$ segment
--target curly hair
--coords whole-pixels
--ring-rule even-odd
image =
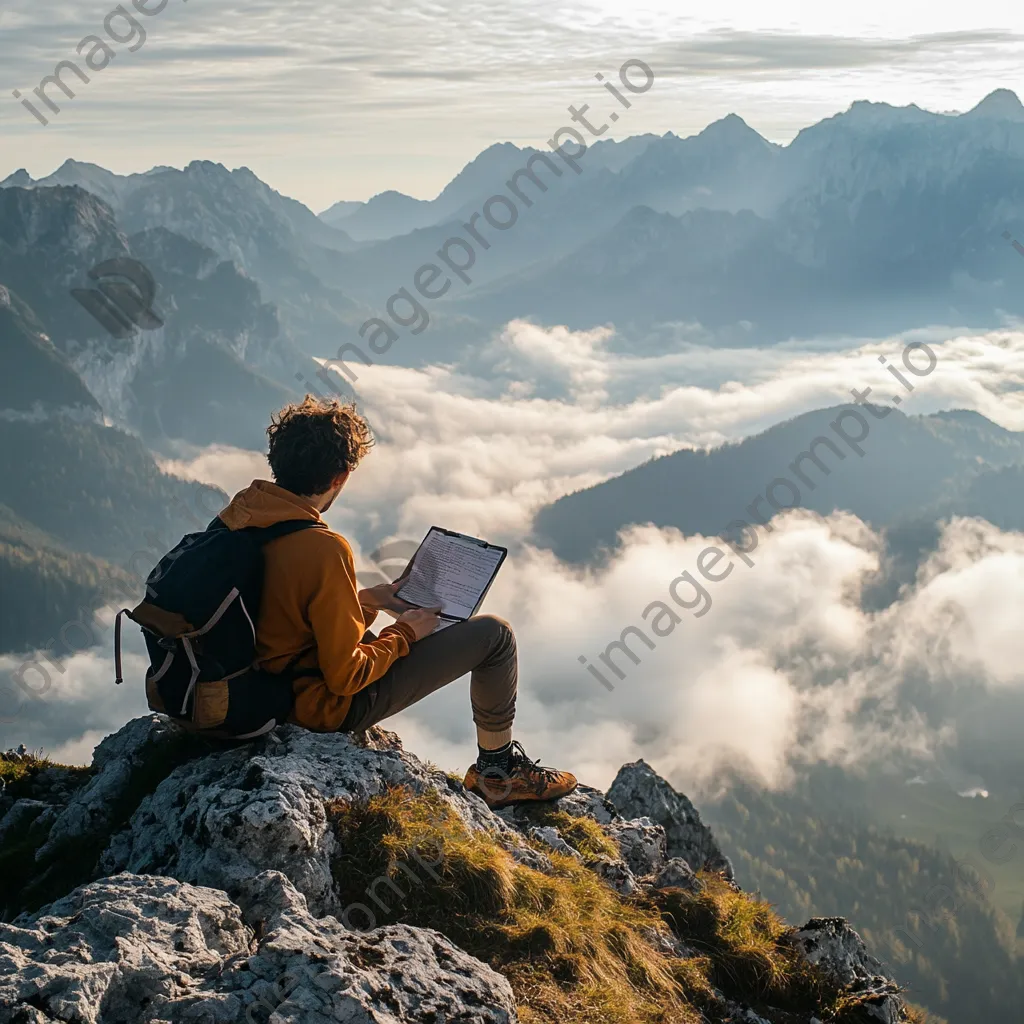
[[[338,474],[354,469],[375,443],[369,425],[352,404],[342,404],[336,399],[319,399],[307,394],[303,402],[288,405],[273,416],[267,431],[269,438],[268,459],[275,482],[280,486],[298,495],[316,495],[327,491]]]

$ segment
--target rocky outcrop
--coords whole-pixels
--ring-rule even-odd
[[[133,777],[145,763],[155,749],[174,741],[179,735],[178,730],[165,719],[155,716],[133,720],[117,733],[106,738],[95,748],[93,762],[96,774],[72,796],[56,816],[46,841],[37,853],[37,859],[43,859],[63,845],[70,844],[83,837],[108,832],[117,806],[131,787]]]
[[[869,954],[861,937],[843,918],[814,918],[790,936],[790,940],[803,954],[809,962],[819,967],[840,986],[860,993],[864,1001],[864,1009],[871,1019],[887,1024],[896,1024],[903,1019],[903,1002],[899,995],[899,987],[878,959]]]
[[[608,792],[608,799],[625,817],[634,818],[647,817],[665,829],[668,856],[685,860],[694,870],[707,870],[724,874],[730,881],[734,880],[734,870],[730,860],[720,849],[709,827],[703,823],[697,810],[686,796],[677,792],[644,761],[639,761],[622,766]]]
[[[312,733],[294,726],[282,726],[268,739],[190,761],[177,769],[140,803],[127,829],[114,836],[100,861],[103,874],[123,872],[158,874],[235,893],[255,874],[267,869],[281,871],[302,894],[315,914],[342,913],[330,864],[337,846],[325,810],[330,802],[361,803],[397,785],[414,791],[434,790],[468,827],[495,832],[511,852],[524,862],[542,868],[545,860],[520,833],[492,814],[481,800],[455,785],[441,772],[402,750],[398,737],[380,730],[361,742],[349,735]],[[62,817],[81,813],[73,805],[88,803],[111,771],[120,775],[122,756],[104,762],[96,779],[82,791]],[[146,742],[160,744],[164,721],[156,715],[132,723],[127,729],[152,730]]]
[[[677,888],[692,892],[701,891],[702,884],[688,863],[680,858],[672,858],[659,873],[653,882],[655,889]]]
[[[197,1022],[403,1024],[511,1024],[517,1020],[514,994],[506,978],[432,928],[400,924],[378,926],[373,908],[399,894],[407,906],[418,897],[383,875],[364,892],[339,866],[351,834],[335,828],[337,808],[358,808],[399,788],[413,801],[422,796],[470,837],[479,835],[549,881],[590,871],[636,907],[665,907],[667,927],[650,917],[642,936],[667,956],[708,964],[700,938],[688,934],[670,908],[709,898],[695,920],[709,921],[714,898],[745,899],[732,878],[731,867],[690,802],[642,762],[622,768],[608,796],[585,786],[553,806],[491,810],[457,781],[405,751],[396,735],[377,729],[360,736],[314,734],[288,725],[251,744],[213,749],[154,714],[130,723],[97,747],[91,774],[45,767],[0,798],[0,853],[8,837],[30,834],[52,893],[56,866],[78,863],[79,875],[56,900],[0,926],[0,1024]],[[816,919],[786,936],[786,948],[866,1009],[856,1020],[892,1024],[909,1020],[896,983],[842,919]],[[715,1008],[708,1020],[794,1021],[711,988],[706,996]],[[442,859],[425,858],[418,881],[439,885]]]
[[[120,875],[91,883],[16,925],[0,925],[0,1024],[36,1024],[71,1020],[89,1024],[129,1021],[263,1024],[270,1020],[306,1024],[386,1022],[508,1024],[517,1020],[513,995],[506,980],[434,931],[398,926],[382,927],[366,935],[350,931],[332,917],[318,919],[310,914],[302,897],[279,872],[264,872],[246,882],[238,905],[220,891],[153,876]]]

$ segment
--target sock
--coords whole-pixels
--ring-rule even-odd
[[[478,730],[478,754],[476,765],[480,772],[494,771],[507,773],[511,769],[512,754],[511,731],[510,729],[503,733],[485,733],[481,736],[482,730]],[[505,739],[504,744],[494,747],[489,741],[486,747],[479,742],[480,739],[489,739],[493,738]]]

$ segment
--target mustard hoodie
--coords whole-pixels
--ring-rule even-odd
[[[291,720],[314,731],[335,731],[342,725],[353,695],[383,676],[395,660],[408,654],[415,635],[410,625],[394,623],[385,627],[376,639],[361,642],[377,612],[360,607],[352,551],[346,539],[330,530],[303,530],[271,541],[264,547],[265,571],[263,594],[257,624],[257,657],[266,670],[281,672],[299,655],[299,667],[318,669],[322,676],[299,677],[294,683],[295,705]],[[237,494],[219,516],[230,529],[267,526],[291,519],[321,520],[318,510],[298,496],[270,482],[258,480]]]

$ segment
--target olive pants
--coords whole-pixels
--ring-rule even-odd
[[[494,734],[511,728],[515,714],[518,674],[517,651],[514,633],[506,621],[491,615],[480,615],[450,626],[412,644],[409,654],[396,660],[383,676],[355,695],[340,731],[359,732],[397,714],[467,673],[471,673],[470,695],[474,722],[479,728]]]

